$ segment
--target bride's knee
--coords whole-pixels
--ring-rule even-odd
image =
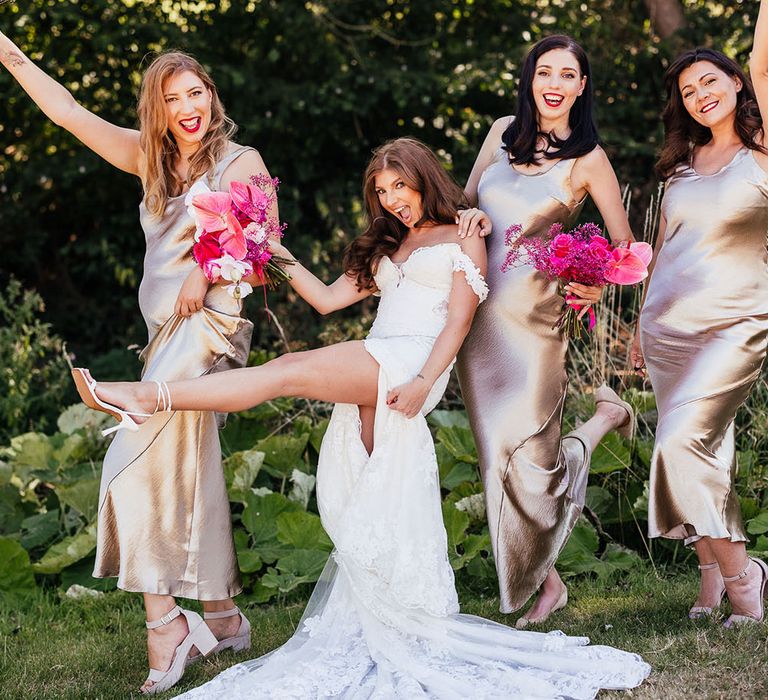
[[[303,360],[304,353],[288,353],[271,360],[268,365],[278,385],[281,396],[294,396],[301,395],[303,389],[306,383],[306,364]]]

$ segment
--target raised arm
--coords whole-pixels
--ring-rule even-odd
[[[6,36],[0,31],[0,61],[43,112],[56,124],[70,132],[88,147],[117,168],[135,175],[139,174],[140,145],[138,131],[114,125],[86,109],[77,103],[69,91],[39,68]]]
[[[409,418],[414,417],[422,408],[433,385],[455,358],[471,326],[474,315],[480,300],[479,294],[485,282],[474,277],[477,271],[484,277],[486,273],[486,253],[485,244],[482,238],[474,236],[462,241],[461,245],[469,259],[463,261],[466,265],[459,269],[455,269],[453,283],[448,303],[448,316],[445,326],[438,336],[427,360],[418,375],[410,382],[394,388],[388,393],[387,402],[391,409],[402,412]]]
[[[768,0],[761,0],[755,30],[752,53],[750,60],[750,75],[755,91],[760,112],[764,122],[768,121]]]

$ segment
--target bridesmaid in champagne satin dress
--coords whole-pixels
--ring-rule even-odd
[[[570,37],[552,36],[537,43],[523,65],[517,118],[502,118],[493,125],[477,159],[465,191],[471,203],[481,208],[460,214],[468,231],[475,223],[495,233],[487,238],[489,298],[477,313],[459,357],[458,370],[463,395],[476,441],[484,484],[488,522],[499,579],[502,612],[517,611],[544,582],[539,600],[517,626],[540,621],[567,602],[567,592],[553,566],[583,508],[591,452],[606,432],[628,423],[628,406],[605,386],[596,393],[598,404],[595,416],[578,430],[561,439],[563,408],[568,380],[566,372],[567,341],[554,326],[564,303],[555,283],[525,264],[502,272],[506,251],[504,231],[513,224],[521,224],[523,237],[545,236],[552,223],[572,227],[588,194],[593,197],[615,244],[632,238],[621,200],[618,182],[598,140],[591,114],[591,78],[586,54]],[[592,303],[599,298],[601,290],[572,284],[571,292]],[[523,152],[526,133],[530,135],[528,153]]]
[[[754,90],[738,64],[713,49],[696,49],[682,54],[667,71],[668,102],[664,113],[666,137],[658,165],[659,174],[667,180],[661,207],[661,226],[632,358],[639,370],[645,362],[657,400],[658,420],[651,466],[649,509],[649,536],[680,539],[696,547],[702,577],[699,595],[688,615],[694,619],[713,615],[727,591],[733,613],[726,622],[726,627],[763,620],[763,598],[768,580],[768,565],[746,556],[746,538],[734,482],[736,463],[734,418],[760,376],[768,344],[768,157],[764,148],[761,116],[768,105],[768,9],[763,1],[756,31],[751,73],[755,78]]]
[[[204,178],[212,189],[227,188],[230,181],[268,173],[257,151],[237,146],[229,139],[237,128],[225,114],[214,85],[199,63],[185,53],[171,52],[156,57],[143,76],[138,108],[141,130],[126,129],[110,123],[80,106],[68,91],[31,62],[5,35],[0,32],[0,60],[46,115],[116,167],[141,178],[145,194],[139,213],[147,245],[139,301],[150,339],[142,354],[144,378],[165,380],[194,377],[246,364],[252,323],[240,317],[240,302],[230,297],[222,286],[210,285],[192,257],[194,223],[185,205],[185,192],[193,182]],[[99,501],[95,577],[117,576],[120,589],[143,593],[147,617],[150,675],[140,690],[153,694],[176,683],[178,670],[170,668],[176,649],[193,636],[200,652],[250,646],[250,626],[231,599],[241,588],[231,529],[229,504],[223,476],[216,415],[207,411],[157,415],[141,432],[118,431],[104,460]],[[175,595],[202,600],[206,622],[196,613],[176,607]]]

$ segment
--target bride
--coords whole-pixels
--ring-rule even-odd
[[[377,149],[363,179],[369,227],[345,252],[343,275],[328,287],[297,262],[290,269],[293,288],[321,313],[329,313],[374,294],[381,296],[377,317],[367,339],[279,357],[264,365],[179,382],[95,383],[86,370],[74,370],[84,402],[121,418],[128,412],[138,424],[142,416],[161,410],[239,411],[279,396],[298,396],[336,403],[320,452],[317,487],[318,505],[323,525],[336,546],[294,635],[286,644],[263,657],[234,666],[207,683],[184,694],[182,698],[412,698],[593,698],[601,688],[635,688],[651,671],[638,655],[603,646],[588,646],[588,638],[520,631],[477,617],[460,614],[441,513],[438,469],[431,435],[424,417],[442,397],[458,350],[470,326],[475,309],[486,296],[484,243],[478,236],[459,241],[454,216],[464,197],[430,150],[417,140],[400,138]],[[290,252],[276,242],[274,252],[290,259]],[[177,655],[192,653],[191,642],[180,645]]]

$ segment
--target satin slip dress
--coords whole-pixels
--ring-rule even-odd
[[[104,460],[99,501],[95,577],[118,577],[118,587],[124,590],[205,600],[223,600],[240,592],[241,585],[232,535],[230,510],[222,468],[217,415],[211,412],[174,411],[159,413],[147,420],[137,432],[118,430]],[[171,197],[161,218],[150,214],[143,200],[140,206],[140,220],[147,246],[138,303],[148,330],[149,341],[140,356],[144,363],[142,379],[169,381],[190,378],[246,365],[253,324],[240,316],[241,305],[219,285],[210,285],[202,310],[186,318],[174,314],[174,304],[183,283],[196,264],[192,256],[194,225],[182,196]],[[211,190],[219,190],[222,174],[235,159],[250,149],[240,146],[219,162],[207,180]]]
[[[539,587],[554,564],[582,510],[591,455],[588,442],[576,431],[561,439],[563,407],[567,388],[566,359],[567,341],[554,326],[562,310],[563,300],[556,283],[526,264],[501,271],[506,256],[505,231],[514,224],[521,224],[523,237],[545,237],[551,224],[560,223],[571,228],[584,202],[575,200],[570,177],[576,159],[560,160],[539,173],[525,174],[511,165],[506,151],[499,147],[492,162],[482,174],[478,187],[478,206],[491,217],[493,232],[487,239],[489,297],[479,309],[458,357],[457,371],[470,423],[476,440],[485,494],[487,518],[499,580],[501,612],[510,613],[520,608]]]
[[[657,402],[658,416],[655,444],[652,455],[649,500],[649,535],[694,541],[702,536],[746,542],[738,497],[733,488],[736,466],[734,418],[760,375],[768,342],[768,175],[757,162],[751,150],[743,147],[728,164],[712,175],[699,175],[690,164],[681,166],[668,181],[661,205],[667,229],[651,278],[640,320],[642,349]]]

